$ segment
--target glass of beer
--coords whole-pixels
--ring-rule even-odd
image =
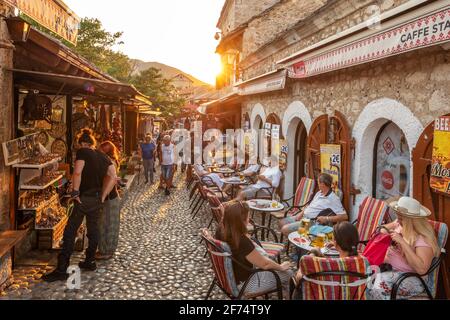
[[[243,173],[239,173],[239,177],[241,182],[243,182],[245,179],[245,177]]]
[[[320,247],[318,248],[323,248],[325,245],[326,239],[326,235],[322,233],[319,233],[316,238],[315,241],[315,246]]]
[[[300,225],[298,231],[299,235],[301,236],[305,236],[307,235],[307,231],[303,222],[302,220],[300,223]]]
[[[306,236],[307,234],[308,233],[311,226],[311,220],[307,218],[303,218],[302,221],[303,227],[304,225]]]

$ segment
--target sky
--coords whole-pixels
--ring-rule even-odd
[[[142,60],[147,62],[154,61],[170,65],[190,74],[203,81],[211,84],[215,84],[215,77],[220,71],[220,61],[219,56],[215,54],[215,49],[218,44],[214,37],[217,30],[216,25],[225,0],[89,0],[63,0],[80,17],[90,17],[97,18],[102,22],[105,29],[110,32],[124,31],[123,39],[124,43],[119,49],[130,57]]]

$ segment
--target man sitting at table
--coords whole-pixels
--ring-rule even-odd
[[[349,217],[342,205],[342,204],[339,198],[333,191],[331,187],[333,182],[332,176],[324,173],[319,176],[318,181],[319,191],[308,206],[296,215],[282,219],[280,222],[281,231],[286,237],[291,233],[297,231],[303,218],[315,219],[320,224],[334,224],[343,221],[347,221]]]
[[[258,196],[259,197],[264,196],[262,197],[272,196],[268,190],[268,189],[272,189],[273,194],[278,187],[282,176],[282,173],[279,168],[278,162],[278,158],[276,155],[272,155],[270,159],[270,166],[261,174],[257,176],[258,180],[256,184],[251,185],[240,191],[237,197],[237,200],[242,201],[247,200],[254,199]]]
[[[202,165],[198,164],[197,164],[193,167],[196,173],[204,183],[209,184],[210,184],[211,181],[218,187],[222,190],[224,183],[222,180],[225,177],[221,174],[215,173],[209,173]]]

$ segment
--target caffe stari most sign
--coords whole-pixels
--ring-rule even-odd
[[[417,19],[371,36],[351,43],[321,54],[306,59],[296,63],[288,68],[289,76],[293,78],[303,78],[352,66],[384,58],[405,52],[433,45],[441,44],[450,41],[450,7],[440,11]]]
[[[80,20],[78,16],[68,8],[68,6],[61,0],[3,0],[3,1],[20,10],[22,14],[27,16],[46,28],[60,36],[71,43],[76,44],[78,32],[78,27]]]

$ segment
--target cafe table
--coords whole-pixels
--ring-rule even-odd
[[[232,187],[231,194],[232,192],[232,197],[233,199],[236,195],[235,190],[237,186],[246,186],[251,184],[251,182],[246,178],[243,180],[240,179],[240,177],[235,177],[230,177],[221,179],[221,180],[224,184],[231,185]]]
[[[312,241],[310,238],[312,236],[304,236],[299,234],[298,231],[297,231],[290,233],[288,237],[290,243],[291,243],[296,247],[305,252],[308,254],[311,252],[314,247],[314,246],[311,245]],[[322,248],[320,250],[324,256],[329,257],[339,257],[339,252],[334,248],[330,248],[326,246],[326,243],[325,246]]]
[[[232,169],[228,167],[213,167],[211,172],[223,174],[225,176],[229,176],[235,173],[235,170]]]
[[[247,203],[249,207],[253,212],[257,212],[261,213],[262,217],[262,226],[265,226],[266,216],[268,213],[277,212],[281,211],[285,209],[285,206],[281,203],[277,201],[273,200],[261,199],[255,199],[247,201]],[[265,241],[265,234],[263,231],[262,237],[262,241]]]

